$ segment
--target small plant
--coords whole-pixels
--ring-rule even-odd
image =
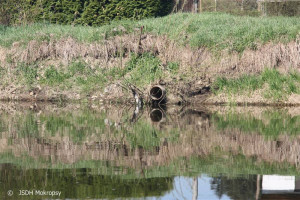
[[[176,73],[178,71],[179,67],[179,63],[175,62],[169,62],[167,66],[167,70],[171,72],[172,73]]]
[[[86,72],[87,71],[87,67],[86,67],[85,63],[79,62],[73,62],[73,63],[69,65],[68,70],[73,77],[76,74],[82,74]]]
[[[38,75],[37,70],[37,65],[27,65],[23,63],[20,63],[17,67],[17,71],[16,69],[17,75],[20,75],[25,79],[25,83],[30,86],[35,82]]]
[[[163,74],[163,68],[161,63],[159,59],[156,57],[150,54],[147,53],[142,55],[141,56],[133,54],[130,61],[127,64],[124,70],[124,76],[127,81],[134,84],[138,86],[144,86],[153,82],[161,78]]]
[[[63,82],[67,79],[71,77],[70,75],[62,72],[60,72],[53,66],[49,66],[51,67],[46,70],[44,76],[46,77],[41,81],[44,83],[51,85],[55,85],[59,84]]]
[[[6,70],[4,69],[6,68],[0,67],[0,78],[4,75]]]

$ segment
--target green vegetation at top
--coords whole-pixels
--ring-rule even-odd
[[[280,73],[274,69],[267,69],[259,75],[244,75],[236,79],[218,78],[214,84],[215,92],[218,93],[222,92],[230,95],[239,94],[243,94],[248,93],[249,95],[254,91],[259,89],[263,89],[263,94],[265,98],[270,98],[276,101],[280,100],[284,100],[288,95],[295,94],[300,94],[300,74],[297,72],[291,72],[286,75]]]
[[[42,0],[38,1],[28,0],[2,0],[0,4],[0,24],[12,25],[15,24],[25,24],[43,21],[60,24],[71,24],[94,25],[100,25],[109,23],[113,20],[128,19],[141,19],[147,17],[154,17],[166,15],[170,12],[173,3],[172,0],[93,0]]]
[[[243,16],[234,16],[229,14],[219,13],[205,13],[199,14],[179,13],[160,18],[153,18],[136,21],[125,20],[115,21],[109,24],[98,27],[75,26],[67,25],[45,24],[37,24],[14,27],[0,27],[0,46],[10,47],[16,41],[26,44],[31,40],[45,40],[58,39],[71,36],[81,42],[96,42],[117,35],[132,33],[139,27],[144,26],[145,33],[161,35],[167,35],[170,39],[175,40],[182,45],[189,45],[195,48],[202,47],[206,47],[213,51],[217,51],[226,49],[232,51],[241,52],[247,48],[256,49],[259,44],[264,44],[270,42],[288,42],[296,39],[300,31],[300,17],[264,17],[266,18]]]

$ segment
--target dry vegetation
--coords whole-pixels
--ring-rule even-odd
[[[168,101],[174,103],[186,101],[200,103],[249,103],[270,104],[274,103],[285,104],[299,104],[299,92],[283,94],[272,98],[263,95],[268,85],[264,86],[259,90],[251,91],[246,95],[240,93],[234,94],[221,91],[216,95],[212,94],[209,99],[207,94],[212,89],[219,90],[212,85],[218,77],[237,78],[243,75],[255,75],[260,74],[267,68],[276,70],[283,74],[300,73],[300,48],[299,37],[295,32],[298,26],[286,28],[275,27],[273,31],[266,30],[265,37],[261,28],[272,28],[268,25],[275,19],[265,19],[260,25],[256,18],[239,20],[230,16],[221,16],[232,18],[241,24],[234,27],[233,36],[226,32],[228,44],[217,37],[223,26],[211,28],[213,40],[198,30],[203,24],[196,26],[201,17],[192,20],[188,14],[178,14],[159,19],[149,19],[131,24],[127,21],[106,26],[99,30],[93,29],[88,31],[96,31],[102,38],[95,41],[87,42],[82,39],[82,35],[66,35],[56,29],[57,34],[37,34],[37,38],[33,40],[25,36],[23,40],[18,40],[12,43],[10,36],[5,40],[1,40],[0,55],[1,74],[4,79],[1,85],[1,99],[36,100],[48,100],[117,99],[129,99],[131,94],[123,88],[129,82],[138,86],[147,96],[147,90],[151,84],[164,83],[171,95]],[[185,19],[179,33],[172,32],[167,34],[171,26],[163,29],[162,24],[168,22],[175,23]],[[204,29],[209,29],[211,22],[206,20],[216,21],[220,16],[208,14],[201,18],[208,23]],[[242,33],[244,29],[251,23],[256,23],[257,27],[250,31],[248,40]],[[143,23],[147,25],[143,34],[138,27]],[[255,34],[263,41],[255,40]],[[106,33],[112,33],[113,37],[108,37]],[[143,81],[139,74],[144,74]],[[243,21],[248,23],[244,28]],[[300,80],[296,80],[296,87]],[[157,23],[157,28],[152,24]],[[82,34],[82,29],[77,30]],[[16,34],[16,38],[22,35]],[[295,19],[291,18],[291,22]]]
[[[2,127],[0,145],[0,155],[4,156],[10,151],[14,157],[13,163],[20,163],[23,167],[46,168],[54,168],[60,166],[70,167],[80,163],[95,161],[108,161],[115,166],[129,167],[139,171],[148,170],[158,167],[171,167],[173,163],[182,158],[197,158],[197,160],[205,162],[210,156],[218,156],[218,152],[223,152],[218,159],[228,159],[228,165],[235,156],[242,155],[248,158],[255,158],[254,165],[259,166],[269,162],[270,166],[278,164],[288,163],[292,166],[298,167],[300,163],[299,155],[300,151],[299,134],[291,135],[287,133],[292,127],[286,127],[287,132],[281,131],[276,138],[268,137],[261,132],[246,132],[239,128],[226,128],[220,129],[218,122],[214,118],[215,114],[228,120],[229,113],[252,117],[262,121],[266,126],[273,122],[263,114],[267,112],[294,113],[287,115],[293,118],[293,122],[299,123],[299,112],[295,114],[295,109],[275,109],[253,107],[244,109],[225,107],[220,109],[215,107],[199,108],[190,107],[184,110],[174,107],[167,113],[166,118],[160,122],[151,122],[146,110],[137,122],[129,124],[127,114],[134,111],[128,108],[105,107],[96,104],[92,105],[87,115],[81,106],[72,104],[65,107],[59,107],[47,104],[34,106],[15,104],[11,104],[1,107],[6,110],[1,112]],[[78,131],[94,122],[100,124],[87,132],[81,132],[80,141],[77,140],[72,129],[73,124]],[[38,134],[34,136],[35,124],[38,130]],[[14,128],[8,129],[12,124],[18,124]],[[21,117],[24,122],[16,122]],[[63,130],[60,127],[60,123],[64,124]],[[247,166],[247,168],[255,168],[255,166]],[[33,130],[26,133],[28,128]],[[52,127],[48,125],[52,121]],[[148,131],[147,126],[152,127]],[[139,139],[141,134],[143,139]],[[163,134],[159,135],[161,130]]]

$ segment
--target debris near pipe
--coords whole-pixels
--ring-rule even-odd
[[[121,84],[118,84],[122,87],[130,91],[131,91],[132,94],[134,98],[136,106],[141,109],[143,107],[144,103],[144,96],[145,96],[143,92],[137,87],[134,85],[130,83],[125,83],[125,86]]]
[[[151,87],[150,92],[150,97],[152,101],[159,101],[159,103],[163,101],[164,99],[165,101],[166,95],[166,91],[164,87],[160,85],[155,85]]]
[[[143,96],[144,96],[142,91],[140,90],[135,86],[131,84],[130,86],[129,84],[129,87],[131,90],[135,100],[136,106],[138,106],[138,108],[142,108],[143,106]]]

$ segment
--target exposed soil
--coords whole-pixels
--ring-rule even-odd
[[[169,62],[178,62],[180,66],[178,73],[178,78],[173,78],[167,77],[159,82],[154,84],[162,84],[167,88],[168,94],[168,103],[176,103],[185,102],[222,104],[231,102],[228,96],[224,95],[215,96],[210,93],[211,85],[217,76],[223,76],[232,78],[241,76],[243,74],[258,74],[267,66],[270,68],[275,68],[284,73],[294,70],[300,71],[300,44],[298,40],[287,44],[275,44],[271,43],[260,46],[255,50],[246,50],[241,54],[224,51],[217,56],[205,48],[194,49],[188,46],[179,46],[173,41],[164,36],[146,35],[142,35],[140,40],[140,35],[136,34],[128,34],[130,35],[118,36],[111,39],[97,43],[85,44],[77,41],[72,38],[64,38],[60,40],[51,39],[47,41],[40,42],[33,40],[24,48],[18,42],[14,43],[10,49],[0,48],[0,65],[8,69],[16,67],[17,63],[22,62],[30,64],[37,63],[39,67],[44,68],[50,65],[60,66],[61,64],[65,65],[77,59],[81,59],[90,64],[91,67],[110,68],[116,66],[124,67],[125,63],[129,60],[131,53],[141,54],[146,52],[150,52],[161,60],[164,66]],[[124,91],[124,87],[119,83],[114,83],[106,87],[103,92],[102,90],[88,96],[82,96],[76,91],[62,91],[56,88],[46,87],[28,90],[23,85],[19,85],[15,82],[9,82],[2,86],[0,99],[5,100],[49,101],[50,100],[76,100],[85,99],[96,100],[105,99],[111,101],[118,99],[126,101],[132,98],[130,92]],[[246,96],[238,96],[234,98],[234,103],[267,104],[274,104],[273,100],[265,100],[258,91],[250,97]],[[288,104],[295,105],[300,103],[299,95],[291,95],[285,102],[274,102],[281,104]],[[184,80],[179,77],[183,74],[189,76],[189,80]],[[144,95],[148,96],[148,91],[145,91]],[[120,54],[123,57],[120,63]]]

